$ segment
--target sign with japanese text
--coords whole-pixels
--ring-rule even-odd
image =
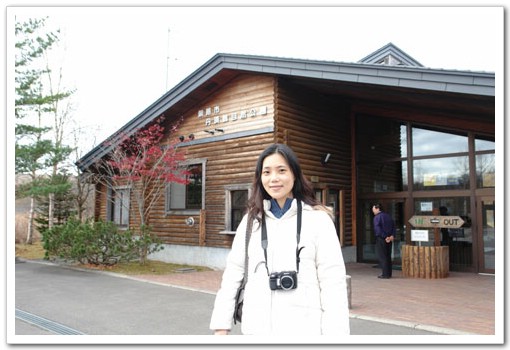
[[[429,231],[427,230],[411,230],[411,240],[414,241],[425,241],[425,242],[429,241]]]

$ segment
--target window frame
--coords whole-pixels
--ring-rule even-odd
[[[227,185],[223,188],[225,188],[225,216],[224,214],[225,219],[224,223],[225,227],[225,230],[221,231],[220,230],[220,234],[235,235],[237,230],[233,230],[231,226],[231,221],[232,217],[231,212],[232,208],[231,197],[231,193],[234,191],[248,191],[248,198],[250,198],[252,190],[251,189],[251,184],[235,184],[233,185]]]
[[[189,209],[185,208],[173,209],[170,207],[171,203],[170,199],[171,193],[172,182],[167,183],[165,187],[165,215],[199,215],[201,210],[205,210],[205,199],[206,177],[206,169],[207,159],[192,159],[184,161],[180,164],[180,167],[187,168],[191,166],[200,164],[202,167],[202,179],[201,202],[201,209]]]
[[[122,186],[109,186],[108,193],[107,220],[113,222],[118,228],[123,229],[128,229],[129,227],[131,206],[131,186],[124,185]],[[127,206],[124,206],[122,203],[120,204],[121,208],[117,208],[117,194],[122,192],[126,192],[127,196],[123,196],[122,199],[127,198]],[[123,207],[126,209],[126,215],[125,220],[122,220],[122,216],[119,221],[117,221],[115,215],[118,209],[122,213],[124,212]]]

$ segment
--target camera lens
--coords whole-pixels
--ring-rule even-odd
[[[292,289],[294,285],[294,279],[290,276],[282,276],[280,280],[282,289],[287,290]]]

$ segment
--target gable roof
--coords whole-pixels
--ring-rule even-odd
[[[388,44],[379,49],[371,54],[360,60],[359,63],[380,64],[393,65],[397,65],[417,67],[423,67],[423,65],[407,54],[392,43],[388,43]]]
[[[339,95],[361,99],[401,101],[405,93],[407,103],[418,103],[418,99],[423,99],[424,91],[429,98],[435,94],[444,102],[445,95],[458,95],[463,100],[456,103],[456,107],[461,106],[471,113],[476,113],[477,109],[484,108],[487,104],[480,104],[474,96],[494,98],[495,94],[495,73],[431,69],[413,66],[385,65],[366,63],[351,63],[233,54],[218,53],[107,139],[76,162],[80,169],[84,170],[93,165],[95,160],[104,156],[113,148],[120,135],[132,133],[145,126],[168,110],[174,115],[179,115],[200,103],[209,96],[238,75],[245,73],[256,73],[281,77],[317,90],[324,94]],[[371,62],[378,59],[383,52],[396,55],[398,51],[394,45],[387,45],[361,61]],[[409,60],[409,56],[398,54],[399,58]]]

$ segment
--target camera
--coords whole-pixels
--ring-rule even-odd
[[[269,285],[271,290],[288,290],[297,288],[297,271],[285,271],[283,272],[275,272],[270,274],[269,279]]]

